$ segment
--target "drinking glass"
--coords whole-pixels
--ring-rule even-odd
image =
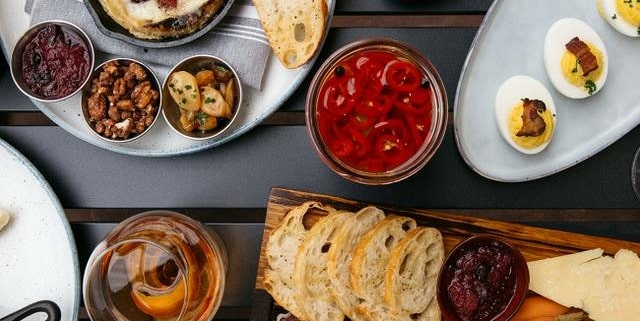
[[[151,320],[174,321],[198,321],[211,320],[219,307],[223,294],[228,263],[226,250],[221,240],[217,234],[200,223],[186,216],[174,212],[162,211],[140,213],[124,221],[111,230],[91,254],[85,271],[83,293],[86,309],[92,321],[147,321]]]

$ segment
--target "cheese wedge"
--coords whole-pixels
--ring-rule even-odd
[[[594,249],[587,251],[528,263],[530,276],[530,290],[563,305],[582,309],[588,313],[590,318],[596,321],[615,321],[626,320],[633,321],[640,320],[640,260],[636,254],[627,250],[620,250],[614,257],[602,256],[603,249]]]
[[[0,230],[2,230],[8,223],[10,219],[10,217],[9,213],[5,211],[0,209]]]

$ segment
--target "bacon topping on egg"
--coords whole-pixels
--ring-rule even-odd
[[[566,49],[577,57],[578,62],[583,70],[583,76],[587,76],[591,72],[595,70],[599,67],[596,57],[591,51],[588,45],[577,37],[575,37],[565,45]]]
[[[546,124],[543,118],[538,114],[545,111],[546,107],[543,101],[535,99],[531,100],[527,98],[523,98],[523,113],[521,117],[523,121],[523,125],[521,129],[516,133],[516,136],[532,136],[534,137],[543,134],[546,128]]]

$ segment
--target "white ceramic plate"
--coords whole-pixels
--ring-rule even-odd
[[[26,158],[0,138],[0,208],[9,212],[11,216],[9,224],[0,231],[0,318],[20,308],[40,300],[51,300],[59,305],[63,321],[77,320],[80,297],[80,276],[75,242],[68,222],[59,201],[48,184],[37,170]],[[34,315],[33,320],[43,320],[39,316]]]
[[[551,175],[581,162],[610,145],[640,123],[640,92],[637,85],[637,77],[640,73],[640,64],[636,63],[640,57],[640,39],[623,36],[614,30],[597,12],[596,1],[574,0],[541,0],[537,1],[521,0],[497,0],[493,5],[477,35],[462,72],[454,107],[454,126],[456,141],[461,154],[467,164],[480,175],[493,180],[509,182],[527,181]],[[603,39],[609,54],[609,68],[608,79],[602,90],[592,97],[580,100],[569,99],[557,92],[546,75],[543,58],[544,37],[549,27],[556,21],[566,17],[573,17],[587,22]],[[519,74],[531,76],[542,82],[552,95],[559,116],[553,140],[543,152],[535,155],[525,155],[512,148],[500,137],[493,111],[495,95],[502,82],[511,77]]]
[[[243,87],[243,105],[234,124],[222,135],[205,141],[194,141],[183,137],[173,131],[162,116],[151,130],[142,137],[132,142],[123,144],[111,143],[101,139],[91,132],[84,121],[80,108],[80,94],[62,102],[46,104],[38,102],[33,102],[40,110],[59,126],[80,139],[99,147],[119,153],[140,156],[168,156],[192,153],[220,145],[237,137],[253,128],[279,108],[294,92],[306,77],[322,48],[318,48],[315,57],[305,65],[297,69],[292,70],[284,68],[274,54],[269,58],[263,80],[263,87],[261,91],[247,86]],[[25,0],[0,1],[0,33],[5,51],[5,57],[12,52],[14,46],[18,39],[29,26],[30,17],[24,11]],[[165,79],[170,67],[150,64],[159,79]],[[328,26],[331,24],[336,0],[326,0],[328,7]],[[323,39],[322,44],[330,28],[327,27]]]

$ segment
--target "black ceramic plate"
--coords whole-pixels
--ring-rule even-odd
[[[110,37],[122,40],[134,45],[150,48],[162,48],[173,47],[185,44],[194,40],[200,37],[212,29],[226,14],[233,4],[234,0],[225,0],[223,5],[219,11],[211,17],[209,22],[195,32],[177,38],[155,39],[145,39],[137,38],[126,29],[113,20],[104,10],[99,0],[84,0],[83,2],[88,9],[99,30],[104,34]]]

